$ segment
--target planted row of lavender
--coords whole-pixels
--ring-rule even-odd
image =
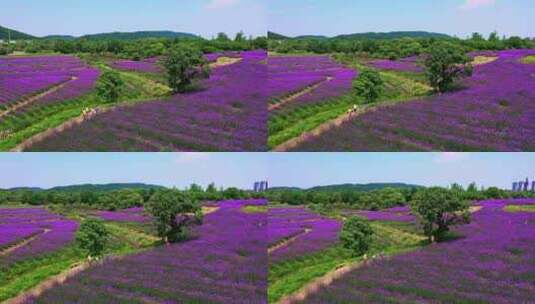
[[[379,109],[354,118],[341,126],[326,132],[303,143],[293,150],[300,151],[379,151],[394,150],[398,151],[431,150],[464,151],[468,150],[515,151],[535,151],[535,129],[532,124],[535,119],[535,88],[532,83],[535,72],[535,65],[522,64],[520,60],[526,56],[535,54],[535,50],[509,50],[498,52],[499,57],[496,61],[475,67],[473,76],[463,81],[463,88],[457,91]]]
[[[143,223],[151,221],[151,216],[147,215],[142,207],[137,207],[116,211],[99,211],[96,215],[101,218],[105,220],[123,222],[136,222]]]
[[[163,68],[157,62],[161,59],[158,57],[149,58],[142,60],[138,61],[130,60],[119,60],[113,61],[110,65],[111,67],[119,70],[128,71],[140,72],[145,73],[163,73]]]
[[[267,303],[266,297],[268,264],[267,263],[267,237],[266,232],[267,218],[265,213],[246,213],[241,211],[242,207],[250,204],[257,205],[266,205],[266,200],[254,201],[224,201],[217,204],[220,208],[216,211],[205,216],[204,223],[197,231],[198,237],[190,241],[156,248],[149,251],[119,259],[106,261],[104,265],[93,267],[68,280],[63,284],[47,291],[33,301],[41,303],[76,302],[84,301],[89,303],[102,302],[110,303],[121,302],[138,302],[141,298],[143,302],[160,303]]]
[[[342,65],[337,63],[328,56],[275,56],[269,58],[268,79],[268,91],[273,103],[277,102],[281,99],[290,95],[301,92],[305,92],[305,89],[313,87],[314,89],[296,98],[277,111],[278,112],[283,112],[291,110],[303,105],[325,102],[332,98],[340,96],[349,92],[352,86],[353,79],[357,76],[357,72]],[[312,86],[320,85],[316,87]]]
[[[302,303],[388,303],[393,302],[414,303],[532,303],[535,290],[533,283],[533,275],[535,271],[535,233],[535,213],[531,212],[509,213],[502,209],[508,204],[535,204],[535,200],[494,200],[481,202],[482,210],[473,214],[472,223],[456,230],[462,237],[452,241],[430,245],[418,251],[393,257],[389,259],[373,261],[336,280],[309,297]]]
[[[243,60],[237,63],[215,68],[210,78],[202,83],[202,90],[187,94],[179,94],[164,100],[147,102],[133,106],[119,107],[82,124],[55,135],[31,148],[35,151],[198,151],[267,151],[267,93],[264,87],[258,84],[266,83],[267,74],[265,60],[268,54],[264,51],[250,51],[239,53]]]
[[[422,68],[421,58],[417,56],[412,56],[410,57],[404,58],[397,60],[379,59],[370,61],[368,64],[375,68],[382,70],[395,71],[407,72],[411,72],[418,73],[423,72],[423,66]]]
[[[8,254],[0,257],[0,266],[5,266],[20,261],[36,257],[59,250],[71,243],[78,228],[78,223],[53,214],[42,208],[28,208],[6,209],[2,208],[0,211],[0,247],[12,245],[34,236],[29,242],[20,247],[16,248]]]
[[[368,220],[375,221],[385,221],[408,222],[415,222],[416,218],[411,212],[410,208],[406,206],[402,206],[376,211],[370,211],[366,210],[360,211],[345,211],[343,214],[349,216],[356,215],[367,218]]]
[[[277,262],[297,257],[322,250],[335,244],[338,240],[338,234],[342,226],[339,221],[321,216],[312,212],[305,208],[269,208],[268,219],[268,239],[270,244],[273,245],[296,236],[291,242],[282,246],[271,252],[269,256],[270,262]]]
[[[92,88],[99,75],[99,70],[88,66],[75,56],[36,56],[34,57],[4,57],[0,58],[0,105],[14,103],[28,97],[38,94],[61,84],[67,85],[37,101],[40,104],[48,104],[78,97],[89,92]]]

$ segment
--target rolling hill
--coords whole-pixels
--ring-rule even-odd
[[[8,41],[9,35],[12,40],[31,39],[33,39],[37,38],[33,36],[28,34],[11,29],[4,27],[0,26],[0,40],[4,40]]]
[[[200,38],[199,36],[189,33],[178,32],[168,31],[140,31],[136,32],[123,32],[101,33],[97,34],[85,35],[79,38],[86,39],[90,39],[117,40],[131,40],[149,38]]]
[[[358,33],[339,35],[334,37],[330,37],[319,35],[303,35],[295,37],[290,37],[286,36],[276,33],[272,32],[268,32],[268,38],[273,40],[302,39],[306,39],[310,40],[314,39],[318,40],[327,39],[347,39],[364,40],[366,39],[371,40],[375,40],[396,39],[408,37],[411,38],[449,38],[450,36],[441,33],[437,33],[424,31],[395,31],[393,32],[376,32]]]
[[[269,189],[269,191],[292,191],[296,190],[317,191],[330,191],[334,192],[349,191],[371,191],[386,188],[399,188],[404,189],[417,188],[421,188],[424,186],[410,184],[400,183],[369,183],[367,184],[338,184],[332,185],[318,186],[306,189],[299,188],[295,187],[274,187]]]
[[[5,190],[16,191],[56,191],[69,192],[92,191],[111,191],[125,189],[155,189],[166,188],[158,185],[147,184],[141,183],[111,183],[109,184],[84,184],[76,185],[60,186],[47,189],[40,188],[36,187],[18,187],[7,189]]]

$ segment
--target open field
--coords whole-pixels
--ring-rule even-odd
[[[141,208],[133,208],[116,211],[92,211],[88,209],[61,208],[57,210],[68,215],[69,219],[42,208],[0,208],[1,253],[0,301],[16,297],[15,303],[54,303],[63,302],[94,303],[98,302],[137,303],[164,303],[185,301],[217,303],[264,303],[267,284],[267,269],[266,234],[267,214],[260,210],[267,204],[265,200],[233,200],[210,203],[203,208],[205,215],[203,224],[192,231],[193,239],[181,243],[162,245],[156,236],[151,217]],[[112,237],[111,245],[103,262],[86,264],[83,255],[76,249],[73,242],[79,219],[92,215],[102,218]]]
[[[287,303],[433,303],[528,303],[532,302],[534,265],[533,228],[535,217],[532,211],[535,201],[531,199],[513,199],[509,200],[489,200],[474,203],[471,223],[455,229],[451,240],[439,243],[427,244],[421,235],[415,221],[406,207],[398,207],[381,211],[360,211],[342,210],[339,214],[345,216],[358,214],[370,219],[376,234],[372,248],[367,258],[352,258],[339,246],[333,245],[317,253],[304,254],[300,257],[277,263],[270,262],[270,275],[269,296],[270,302]],[[368,258],[378,253],[376,258]],[[336,268],[340,274],[335,275]]]
[[[308,138],[289,150],[296,151],[435,151],[530,151],[535,149],[533,137],[535,133],[531,123],[534,119],[534,108],[531,102],[535,97],[533,87],[534,66],[526,63],[535,51],[530,49],[489,52],[474,52],[469,55],[475,58],[473,76],[462,81],[461,87],[454,91],[422,98],[407,98],[411,101],[378,108],[353,117],[337,127]],[[417,59],[413,57],[396,61],[381,60],[368,62],[369,66],[396,73],[401,77],[417,79],[421,73]]]

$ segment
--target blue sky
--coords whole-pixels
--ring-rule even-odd
[[[269,158],[269,174],[272,186],[289,186],[308,187],[319,185],[346,183],[403,182],[431,186],[435,185],[446,186],[455,182],[466,185],[474,181],[479,185],[509,188],[513,180],[519,180],[528,177],[535,178],[535,153],[272,153]]]
[[[213,181],[218,185],[250,188],[255,180],[268,179],[272,186],[290,186],[309,187],[319,185],[343,183],[398,182],[419,184],[428,186],[437,185],[447,186],[454,182],[466,185],[473,181],[481,185],[509,188],[512,181],[528,177],[535,178],[535,153],[18,153],[0,153],[0,188],[23,186],[49,187],[63,185],[87,183],[138,182],[151,183],[182,188],[193,183],[206,185]]]
[[[242,30],[248,35],[265,35],[267,31],[265,0],[52,0],[48,1],[38,0],[18,0],[14,1],[2,1],[0,8],[0,25],[9,27],[38,36],[43,36],[53,34],[65,34],[78,36],[86,34],[117,31],[158,30],[171,30],[198,34],[208,38],[215,36],[219,32],[225,32],[232,35]]]
[[[47,188],[55,186],[88,183],[140,182],[183,188],[193,183],[204,185],[214,182],[219,186],[234,186],[246,189],[252,188],[254,181],[265,179],[267,174],[265,154],[215,153],[0,153],[0,188],[8,188],[22,186],[33,186]]]
[[[501,34],[526,36],[535,37],[535,6],[533,0],[370,0],[269,0],[268,15],[268,25],[271,31],[291,36],[307,34],[318,34],[330,36],[360,32],[377,31],[424,30],[444,33],[464,37],[473,32],[478,32],[486,34],[496,30]]]

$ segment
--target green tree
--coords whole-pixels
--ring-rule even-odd
[[[89,260],[98,259],[102,256],[105,250],[109,237],[109,233],[104,224],[102,220],[95,218],[89,218],[84,220],[83,220],[78,231],[76,235],[76,241],[80,249],[82,249],[87,255]]]
[[[340,239],[344,247],[350,250],[354,256],[359,256],[363,254],[368,250],[371,245],[372,241],[372,237],[374,232],[368,220],[358,217],[351,217],[345,221],[341,232],[340,233]]]
[[[383,89],[384,83],[379,73],[374,70],[368,69],[363,71],[362,71],[358,78],[354,81],[353,87],[357,95],[363,97],[367,103],[371,103],[376,101],[379,97]]]
[[[444,92],[451,89],[453,85],[458,78],[471,76],[473,71],[471,60],[464,52],[462,48],[452,43],[446,42],[438,42],[431,46],[424,62],[426,70],[426,75],[431,86],[438,92]]]
[[[120,75],[117,71],[111,70],[105,70],[102,75],[99,79],[96,86],[97,95],[103,99],[108,102],[113,103],[117,102],[121,94],[124,89],[125,84]]]
[[[439,241],[443,240],[446,236],[451,226],[470,222],[469,204],[458,196],[456,192],[446,189],[438,187],[434,187],[420,190],[414,195],[410,204],[411,209],[419,218],[423,227],[424,233],[429,239],[430,242]]]
[[[192,225],[198,225],[202,223],[203,216],[201,207],[197,200],[193,199],[188,193],[173,189],[163,189],[155,192],[150,199],[146,206],[148,210],[153,216],[155,220],[158,234],[164,242],[176,242],[184,240],[188,237],[188,228]]]
[[[165,58],[163,64],[166,70],[167,79],[170,86],[174,93],[183,93],[190,89],[194,80],[200,78],[208,78],[210,73],[209,66],[202,53],[200,50],[189,46],[181,46],[179,47],[174,47],[170,49]]]

